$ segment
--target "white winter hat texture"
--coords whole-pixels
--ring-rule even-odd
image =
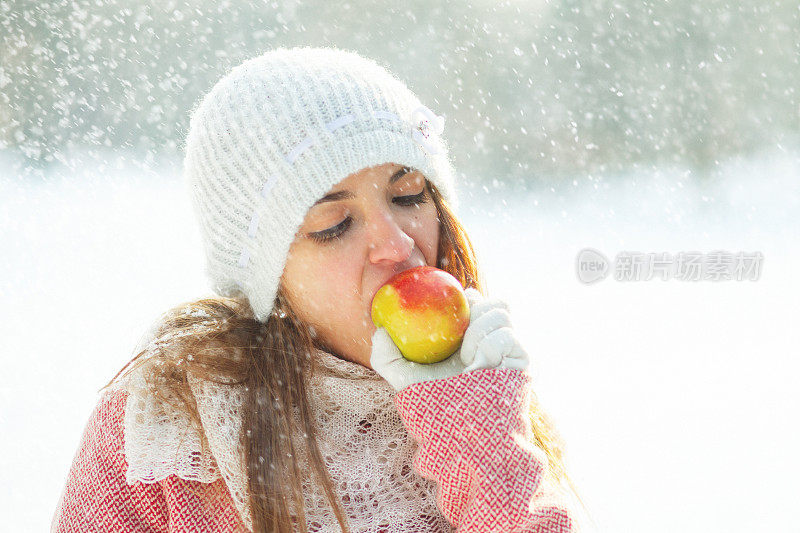
[[[247,297],[257,319],[265,323],[272,311],[279,282],[291,244],[309,208],[339,181],[362,169],[390,162],[416,168],[439,189],[451,209],[458,209],[453,173],[442,134],[444,118],[433,113],[398,79],[373,60],[345,50],[331,48],[297,47],[274,49],[234,67],[204,96],[191,115],[184,162],[184,178],[188,185],[194,211],[199,220],[206,261],[205,272],[213,290],[222,296]]]

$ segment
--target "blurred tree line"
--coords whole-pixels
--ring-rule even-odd
[[[0,149],[22,152],[28,166],[45,166],[56,161],[68,163],[75,150],[128,148],[145,158],[180,157],[192,106],[229,68],[274,46],[331,45],[354,50],[376,59],[408,83],[426,105],[446,117],[445,132],[456,168],[477,180],[524,183],[567,176],[617,172],[641,165],[683,165],[705,169],[728,155],[796,141],[800,123],[800,8],[796,1],[630,0],[465,2],[395,1],[302,2],[160,1],[77,0],[73,1],[0,0]]]

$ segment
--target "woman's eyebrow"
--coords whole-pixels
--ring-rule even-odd
[[[344,191],[339,191],[328,194],[316,201],[313,205],[317,205],[321,203],[335,201],[343,199],[352,199],[355,195],[351,191],[343,190]],[[391,176],[389,180],[389,184],[392,184],[404,175],[414,170],[412,167],[402,167]]]

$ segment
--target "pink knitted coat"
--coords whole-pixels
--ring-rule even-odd
[[[538,532],[565,533],[574,531],[574,521],[566,506],[544,489],[546,455],[525,438],[524,403],[531,377],[522,371],[498,368],[473,371],[448,378],[411,385],[397,393],[394,401],[404,426],[420,447],[413,460],[413,467],[421,476],[436,481],[436,505],[451,526],[441,531],[471,532]],[[211,484],[184,480],[173,475],[154,483],[126,483],[126,460],[124,454],[124,416],[127,394],[123,389],[103,394],[88,421],[52,522],[52,532],[248,532],[222,479]],[[380,517],[376,515],[374,532],[389,532],[398,530],[393,525],[378,527]]]

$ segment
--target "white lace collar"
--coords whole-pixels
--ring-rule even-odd
[[[189,384],[196,400],[203,428],[197,428],[186,414],[156,401],[140,373],[134,371],[123,384],[129,395],[125,413],[125,453],[127,464],[126,479],[129,484],[138,481],[153,483],[173,474],[183,479],[209,483],[223,478],[246,526],[252,530],[248,498],[246,470],[240,445],[241,423],[240,411],[244,396],[242,389],[189,378]],[[378,373],[359,364],[344,360],[325,351],[317,350],[318,370],[311,379],[310,402],[321,428],[320,449],[327,458],[332,458],[329,467],[333,476],[350,481],[353,486],[363,485],[361,478],[354,478],[350,468],[336,468],[337,463],[347,463],[361,473],[364,486],[399,482],[390,480],[399,469],[410,463],[416,445],[407,435],[393,404],[394,390]],[[426,502],[417,489],[418,502],[406,510],[409,516],[439,512],[432,504],[433,496]],[[367,439],[356,433],[362,420],[372,420],[382,428]],[[365,456],[380,457],[382,471],[377,471],[373,460],[359,469],[357,462],[371,459]],[[352,448],[361,446],[362,450],[340,450],[343,442]],[[361,454],[360,458],[346,457],[354,453]],[[428,482],[419,478],[417,487]],[[385,492],[399,491],[396,485]]]

